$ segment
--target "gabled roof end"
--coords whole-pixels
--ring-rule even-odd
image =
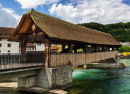
[[[29,11],[31,14],[33,10],[33,9],[32,7]]]
[[[34,12],[34,10],[32,7],[30,10],[25,13],[24,12],[24,16],[26,14],[31,14],[33,10]]]

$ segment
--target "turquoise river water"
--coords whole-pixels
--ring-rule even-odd
[[[73,86],[70,88],[69,88],[65,90],[69,93],[67,94],[130,94],[130,59],[121,59],[121,62],[125,64],[127,68],[121,69],[76,69],[73,73]],[[21,92],[4,91],[0,91],[0,94],[35,94],[37,93]]]

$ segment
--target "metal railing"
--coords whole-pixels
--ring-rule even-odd
[[[21,54],[15,54],[17,53],[11,54],[13,53],[8,53],[4,54],[6,53],[1,53],[0,56],[0,65],[7,65],[16,64],[20,64],[20,58]],[[45,59],[45,54],[43,53],[26,53],[26,63],[44,63]]]
[[[3,53],[1,54],[0,55],[0,65],[6,65],[15,64],[19,64],[20,62],[20,54],[7,54]]]

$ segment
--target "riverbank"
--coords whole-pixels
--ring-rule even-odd
[[[130,59],[130,55],[126,56],[121,56],[120,59]]]
[[[86,68],[89,69],[114,69],[127,68],[124,66],[126,65],[120,62],[120,57],[117,57],[117,61],[116,62],[113,58],[102,60],[98,62],[91,63],[87,64]]]
[[[38,87],[27,88],[25,89],[26,88],[22,89],[18,89],[18,82],[0,82],[0,91],[20,91],[18,90],[22,91],[31,92],[41,93],[44,94],[42,93],[49,94],[67,94],[67,92],[63,90],[56,89],[54,90],[50,90],[48,91],[42,88]]]
[[[87,64],[87,69],[116,69],[125,68],[125,64],[121,63],[89,63],[91,64]]]
[[[0,90],[3,91],[7,90],[12,91],[18,91],[18,82],[0,82]]]

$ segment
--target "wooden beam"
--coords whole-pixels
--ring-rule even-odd
[[[49,38],[46,38],[45,41],[45,68],[49,68],[50,66],[51,54],[51,44]]]
[[[115,46],[112,46],[112,51],[114,51]]]
[[[77,49],[76,50],[75,48],[74,53],[77,53]]]
[[[73,51],[73,45],[71,41],[68,45],[68,53],[72,53]]]
[[[105,48],[103,44],[102,47],[102,51],[105,51]]]
[[[117,45],[116,48],[117,51],[120,46]]]
[[[37,35],[15,35],[15,41],[20,42],[24,39],[26,42],[45,42],[45,36]]]
[[[95,51],[98,52],[98,48],[96,43],[95,46]]]
[[[62,51],[65,50],[65,45],[66,44],[62,43]]]
[[[109,52],[111,47],[109,46],[111,45],[106,45],[106,46],[108,49]]]
[[[87,53],[87,44],[85,44],[84,47],[84,53]]]
[[[21,52],[20,63],[26,63],[26,44],[23,38],[23,41],[21,43]]]

